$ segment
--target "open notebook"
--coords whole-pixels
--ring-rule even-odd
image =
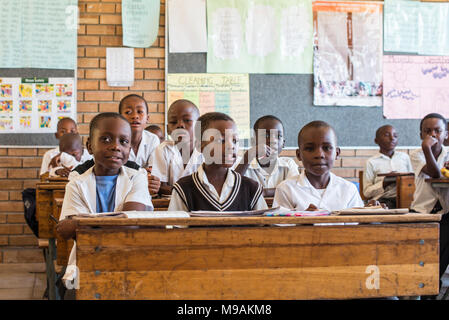
[[[370,207],[359,207],[351,208],[332,212],[334,213],[332,214],[339,215],[381,215],[400,214],[404,214],[409,213],[409,209],[407,208],[389,209],[385,209],[380,206],[374,206]]]
[[[189,218],[190,216],[188,212],[182,211],[126,211],[122,212],[113,212],[93,214],[80,214],[76,216],[79,217],[94,218],[111,217],[136,219],[166,218]]]

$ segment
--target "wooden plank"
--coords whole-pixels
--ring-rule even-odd
[[[90,272],[82,273],[80,277],[80,288],[77,292],[77,299],[190,299],[194,300],[225,299],[252,299],[256,300],[275,299],[341,299],[412,295],[429,295],[438,293],[438,263],[426,265],[422,267],[414,265],[385,265],[379,266],[379,285],[377,290],[370,281],[371,274],[365,266],[278,269],[224,270],[191,270],[109,272],[101,273]]]
[[[52,235],[51,231],[52,225],[50,220],[49,215],[52,210],[51,204],[52,204],[52,190],[42,189],[38,184],[36,191],[36,215],[38,222],[39,237],[43,239],[49,239]]]
[[[153,226],[178,225],[194,225],[198,226],[211,225],[254,225],[293,224],[341,223],[387,223],[400,222],[404,223],[411,222],[435,222],[441,220],[441,215],[435,214],[410,213],[408,214],[396,215],[340,216],[336,215],[312,217],[219,217],[201,217],[179,218],[132,219],[122,218],[91,218],[73,217],[79,221],[79,226]]]
[[[396,204],[397,208],[410,208],[412,202],[415,188],[414,176],[410,175],[398,175],[396,178],[396,192],[397,190]]]

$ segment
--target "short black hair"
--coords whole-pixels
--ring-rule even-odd
[[[158,130],[162,131],[162,129],[157,125],[153,124],[148,126],[144,129],[148,131],[151,130]]]
[[[300,139],[304,131],[310,128],[320,128],[324,127],[325,128],[329,128],[334,134],[336,141],[337,139],[337,137],[335,131],[332,126],[327,123],[327,122],[319,120],[317,120],[315,121],[309,122],[309,123],[302,127],[298,134],[298,146],[300,146]]]
[[[123,120],[129,127],[129,123],[121,114],[113,112],[105,112],[97,115],[91,120],[89,127],[89,138],[91,139],[93,135],[93,131],[98,128],[98,126],[99,122],[105,119],[114,118]]]
[[[82,150],[82,145],[83,147],[81,136],[77,133],[66,133],[60,138],[59,143],[59,148],[61,152],[72,146],[75,141],[78,141]]]
[[[66,121],[71,121],[76,127],[77,125],[76,121],[69,117],[63,117],[65,118],[61,118],[58,122],[57,125],[57,129],[59,129],[60,125],[61,124]]]
[[[376,130],[375,137],[378,138],[381,132],[384,128],[390,127],[395,128],[392,125],[388,124],[386,125],[384,125],[380,127]]]
[[[226,114],[219,112],[208,112],[210,113],[206,113],[199,117],[195,125],[195,131],[196,133],[199,128],[202,137],[204,132],[209,128],[211,122],[216,121],[221,121],[219,120],[226,121],[231,121],[235,123],[235,122],[231,117]]]
[[[273,115],[266,115],[257,119],[253,126],[253,129],[256,130],[257,130],[260,124],[261,123],[266,120],[273,120],[277,121],[281,124],[283,129],[285,129],[283,124],[281,120],[277,117]]]
[[[137,94],[130,94],[122,98],[119,104],[119,111],[120,115],[122,113],[123,103],[127,98],[129,98],[133,97],[138,98],[144,101],[147,113],[148,115],[149,110],[148,105],[145,99],[141,96]]]
[[[171,109],[178,104],[183,103],[188,104],[194,107],[195,110],[198,116],[200,116],[200,112],[198,108],[192,101],[185,99],[178,99],[171,103],[171,104],[167,112],[167,116],[169,112],[170,114]]]
[[[441,120],[444,124],[445,129],[447,130],[447,121],[441,114],[437,113],[429,113],[421,120],[420,125],[420,133],[422,132],[422,128],[423,122],[427,119],[433,118],[437,118]]]

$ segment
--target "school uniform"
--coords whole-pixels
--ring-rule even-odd
[[[415,176],[415,190],[413,200],[411,205],[411,209],[423,213],[438,213],[443,214],[449,212],[449,188],[434,188],[427,182],[425,180],[431,177],[421,171],[426,164],[424,153],[421,148],[414,151],[410,154],[410,158]],[[437,160],[437,164],[439,168],[443,167],[445,162],[449,161],[449,148],[444,146]],[[438,202],[441,206],[440,210],[434,209]]]
[[[40,174],[41,175],[49,171],[50,169],[50,163],[52,159],[60,153],[59,146],[55,148],[50,150],[49,150],[44,154],[41,165]],[[88,160],[92,158],[92,156],[88,153],[87,149],[84,149],[82,157],[83,157]]]
[[[277,185],[283,181],[291,177],[299,175],[298,166],[293,159],[286,157],[277,157],[275,162],[274,167],[271,173],[267,172],[265,168],[260,166],[259,162],[255,159],[251,162],[249,166],[244,175],[254,180],[259,182],[264,188],[276,188]]]
[[[380,152],[368,159],[365,166],[363,185],[363,194],[369,199],[377,200],[382,199],[389,199],[396,198],[396,184],[391,184],[384,189],[383,186],[384,176],[380,177],[377,174],[388,173],[393,171],[400,172],[413,172],[411,162],[409,157],[406,153],[395,151],[391,158],[381,153]]]
[[[129,160],[135,162],[144,169],[150,166],[150,158],[152,154],[156,148],[160,143],[159,138],[154,134],[145,130],[142,133],[142,138],[136,155],[132,147],[129,156]]]
[[[82,174],[73,178],[66,186],[66,189],[60,219],[63,220],[68,217],[82,213],[94,214],[100,212],[106,212],[110,211],[117,212],[121,210],[126,202],[138,202],[146,205],[148,210],[154,210],[148,188],[147,176],[140,171],[128,167],[122,166],[117,176],[96,176],[93,171],[93,166]],[[74,245],[70,255],[68,265],[63,280],[68,281],[73,280],[76,276],[76,245]],[[110,185],[110,178],[115,178],[112,192],[100,195],[102,189],[97,188],[98,177],[102,180],[101,185]],[[110,197],[111,194],[115,194],[115,197]],[[103,210],[98,210],[101,206]]]
[[[55,167],[51,167],[49,171],[49,176],[52,177],[57,176],[56,171],[65,167],[68,168],[72,167],[72,169],[85,162],[92,159],[92,155],[87,152],[84,152],[84,151],[88,151],[84,149],[83,153],[83,154],[79,162],[74,157],[67,153],[63,152],[61,153],[59,166]]]
[[[300,175],[288,179],[280,183],[276,188],[272,208],[280,206],[288,209],[297,210],[306,210],[311,203],[319,209],[333,211],[356,207],[363,207],[364,204],[355,185],[352,183],[330,172],[330,180],[327,187],[321,190],[314,188],[307,178],[304,170]]]
[[[165,141],[159,145],[154,152],[151,158],[152,171],[151,174],[159,178],[161,182],[165,182],[172,186],[179,179],[189,175],[198,170],[198,169],[204,161],[203,156],[195,147],[184,169],[183,158],[179,150],[174,141]]]
[[[238,173],[229,168],[220,196],[217,192],[214,186],[209,182],[206,173],[201,165],[196,172],[180,179],[174,184],[172,195],[168,209],[168,211],[199,211],[203,210],[210,211],[243,211],[267,209],[268,207],[262,195],[263,188],[258,182],[246,177],[243,177]]]

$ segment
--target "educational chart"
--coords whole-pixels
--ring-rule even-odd
[[[123,45],[128,47],[147,48],[153,44],[157,37],[159,29],[160,0],[122,0],[122,15],[123,37]]]
[[[401,56],[387,55],[383,57],[384,79],[384,117],[391,119],[421,119],[427,114],[432,112],[441,113],[444,117],[449,118],[449,57],[433,56],[411,56],[407,55]]]
[[[199,109],[201,114],[208,112],[221,112],[227,114],[233,118],[236,123],[239,133],[240,139],[250,139],[250,113],[249,90],[249,79],[248,74],[207,74],[195,73],[193,74],[168,74],[167,79],[167,91],[168,97],[167,106],[169,106],[175,101],[179,99],[186,99],[192,101]]]
[[[418,51],[420,55],[449,55],[449,3],[420,3],[419,11],[418,40]]]
[[[307,73],[312,73],[313,50],[312,45],[312,0],[254,0],[250,1],[232,0],[207,0],[208,37],[207,72],[212,73],[236,73],[240,72],[251,73],[280,73],[284,74]]]
[[[314,105],[321,106],[382,106],[382,57],[383,53],[382,40],[382,3],[364,2],[350,2],[317,1],[313,2],[314,20]]]
[[[0,68],[36,68],[59,69],[76,69],[78,12],[77,0],[0,0],[1,15],[0,24]]]
[[[55,132],[57,123],[60,118],[69,117],[76,120],[76,98],[74,95],[74,87],[75,83],[74,78],[0,78],[0,133],[46,133]]]

